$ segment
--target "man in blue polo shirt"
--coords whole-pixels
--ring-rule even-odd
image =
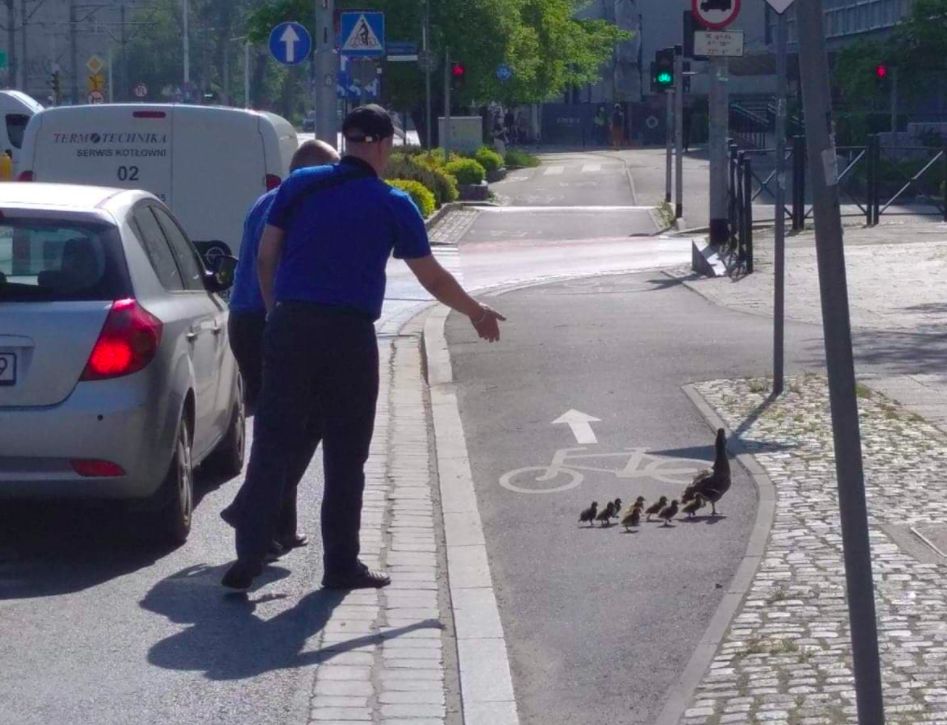
[[[254,413],[262,382],[263,364],[263,338],[267,312],[260,292],[257,268],[258,249],[269,211],[276,197],[277,189],[273,189],[262,196],[255,202],[246,217],[236,273],[229,304],[230,310],[228,325],[229,342],[243,379],[247,409]],[[296,465],[291,471],[284,493],[275,539],[275,553],[305,545],[308,538],[297,533],[297,486],[309,465],[319,439],[309,438],[295,457]],[[323,141],[309,140],[300,145],[292,157],[289,170],[291,174],[299,169],[335,163],[340,159],[336,150]],[[238,499],[220,514],[225,521],[233,521],[240,503]]]
[[[385,184],[380,178],[391,154],[394,126],[385,109],[371,104],[353,110],[342,124],[348,152],[339,164],[300,171],[283,183],[269,212],[258,259],[261,292],[269,314],[265,337],[263,385],[257,412],[250,464],[241,494],[244,499],[236,525],[237,562],[226,572],[222,584],[235,589],[248,589],[261,570],[288,477],[287,451],[296,450],[306,435],[306,421],[315,423],[321,434],[325,474],[321,526],[324,549],[323,587],[335,589],[379,588],[390,583],[387,574],[371,570],[358,560],[364,472],[373,430],[379,378],[374,322],[380,316],[385,290],[385,269],[390,254],[405,261],[423,286],[438,300],[467,316],[482,339],[498,341],[501,315],[470,297],[432,255],[423,219],[408,195]]]

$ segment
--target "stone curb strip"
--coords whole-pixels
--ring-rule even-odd
[[[723,598],[682,674],[669,690],[663,707],[654,725],[677,725],[682,719],[726,635],[731,623],[747,595],[765,552],[774,520],[776,505],[776,493],[771,479],[713,409],[693,386],[685,385],[683,391],[713,429],[725,428],[728,435],[728,447],[742,466],[746,469],[757,488],[758,496],[757,514],[744,556]]]
[[[456,627],[463,715],[466,725],[519,725],[505,639],[493,586],[483,532],[455,390],[449,352],[443,328],[451,310],[439,306],[428,315],[424,327],[424,345],[436,441],[437,461],[446,543],[450,593]]]

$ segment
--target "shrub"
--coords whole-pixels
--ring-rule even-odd
[[[406,155],[399,152],[393,154],[386,170],[385,178],[411,180],[420,182],[431,191],[434,195],[437,206],[454,201],[458,198],[457,181],[440,167],[423,162],[424,156],[416,155]]]
[[[481,146],[471,157],[483,166],[486,172],[490,173],[498,171],[504,164],[504,160],[502,156],[493,150],[486,146]]]
[[[479,184],[483,182],[486,174],[484,167],[479,163],[472,159],[459,159],[450,162],[446,165],[445,170],[456,178],[459,184]]]
[[[505,160],[505,165],[510,168],[534,167],[539,166],[541,162],[537,157],[518,149],[510,149],[506,151]]]
[[[455,152],[451,152],[449,159],[447,157],[443,148],[436,148],[421,155],[420,158],[424,163],[440,166],[444,166],[449,162],[461,159],[462,157]]]
[[[431,216],[435,210],[435,199],[433,193],[423,184],[417,181],[405,179],[390,179],[386,182],[393,187],[400,189],[408,193],[424,218]]]

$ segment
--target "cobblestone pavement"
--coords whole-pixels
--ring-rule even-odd
[[[383,590],[352,592],[334,609],[324,629],[320,646],[323,659],[317,670],[310,703],[311,723],[349,722],[425,725],[457,722],[457,702],[451,702],[447,693],[458,691],[451,683],[452,671],[453,629],[442,581],[435,529],[434,478],[432,474],[427,414],[424,401],[418,335],[380,339],[381,386],[375,432],[366,471],[366,487],[361,535],[363,560],[370,566],[385,568],[392,576],[392,584]]]
[[[787,393],[769,407],[765,404],[770,385],[765,380],[713,381],[696,385],[696,389],[740,437],[774,483],[777,497],[775,520],[766,551],[746,597],[683,719],[685,725],[735,723],[778,723],[788,725],[857,723],[836,483],[826,381],[822,376],[809,375],[789,381]],[[889,723],[947,723],[947,561],[912,532],[947,519],[947,499],[943,495],[944,472],[947,468],[947,435],[870,389],[859,387],[859,397],[886,710]]]
[[[432,244],[456,244],[470,228],[476,219],[479,212],[474,208],[459,208],[450,211],[429,230],[429,237]]]

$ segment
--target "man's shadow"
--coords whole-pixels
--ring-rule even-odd
[[[442,629],[440,621],[430,619],[333,644],[320,650],[302,651],[310,637],[324,628],[335,608],[345,600],[348,592],[320,589],[306,595],[293,607],[265,621],[254,614],[257,605],[286,595],[261,595],[222,592],[219,583],[223,568],[197,565],[185,569],[163,580],[150,590],[140,604],[144,609],[166,616],[170,621],[191,626],[155,644],[149,651],[148,663],[167,669],[203,672],[209,680],[234,680],[251,678],[270,671],[304,667],[325,662],[337,654],[384,641],[418,629]],[[270,566],[258,580],[261,584],[275,582],[288,576],[288,570]]]

